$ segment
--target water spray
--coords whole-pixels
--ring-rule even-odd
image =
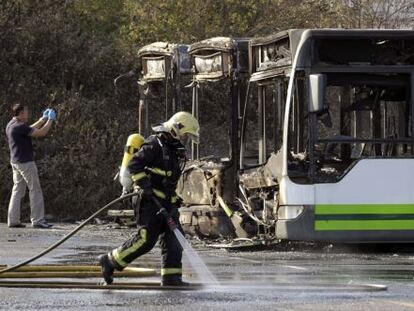
[[[176,223],[168,212],[155,197],[152,197],[154,202],[159,210],[157,215],[162,215],[166,220],[169,229],[173,232],[181,246],[190,264],[197,273],[201,280],[203,284],[215,285],[219,285],[219,283],[215,277],[210,271],[204,262],[201,258],[188,242],[182,233],[179,229]]]

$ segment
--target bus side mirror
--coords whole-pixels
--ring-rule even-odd
[[[312,74],[310,75],[309,76],[309,112],[315,112],[319,111],[323,109],[324,95],[325,88],[326,84],[326,75],[322,74]]]

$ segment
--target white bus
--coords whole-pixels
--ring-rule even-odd
[[[353,242],[414,242],[414,125],[413,121],[414,87],[414,31],[394,30],[308,30],[286,30],[271,36],[251,40],[249,46],[250,80],[244,108],[241,135],[239,173],[239,192],[234,202],[227,202],[236,212],[246,218],[245,225],[253,236],[270,236],[278,239]]]

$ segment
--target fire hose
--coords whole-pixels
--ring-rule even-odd
[[[31,287],[40,288],[64,288],[107,289],[129,289],[133,290],[142,289],[161,289],[159,283],[124,283],[102,286],[102,284],[75,282],[70,283],[66,282],[58,282],[6,281],[0,281],[0,287],[18,287],[27,288]],[[8,272],[15,271],[24,266],[43,256],[56,248],[71,237],[82,228],[91,220],[98,215],[114,204],[125,199],[136,196],[141,195],[141,192],[134,192],[132,193],[123,195],[104,206],[93,214],[65,236],[40,253],[16,265],[0,270],[0,279],[2,274],[7,278]],[[87,273],[76,271],[63,271],[66,267],[55,267],[54,271],[46,271],[43,273],[31,273],[30,270],[38,268],[28,266],[18,272],[14,273],[13,278],[21,277],[17,273],[23,274],[29,278],[36,278],[44,276],[57,277],[77,277],[76,273],[80,277],[94,277],[98,275],[92,271],[83,271]],[[152,197],[153,201],[158,208],[157,214],[164,217],[169,228],[173,231],[183,248],[185,253],[200,262],[201,260],[185,239],[185,237],[179,232],[177,224],[168,212],[155,197]],[[148,276],[153,273],[153,269],[137,268],[129,268],[129,271],[125,271],[124,275],[118,276],[130,276],[134,277],[141,276]],[[187,290],[200,288],[201,284],[192,284],[192,286],[162,286],[162,289],[166,290],[175,289],[173,290],[182,289]],[[198,266],[210,273],[207,268],[203,268],[204,263],[202,261]],[[214,277],[209,278],[217,283]],[[40,268],[41,271],[45,269]]]
[[[51,251],[56,248],[67,240],[84,227],[90,221],[98,215],[114,204],[134,196],[140,195],[139,191],[124,195],[112,201],[106,205],[101,208],[84,221],[77,227],[70,232],[61,239],[56,242],[38,254],[22,262],[10,267],[0,270],[0,274],[13,271],[32,262],[41,257],[45,255]]]

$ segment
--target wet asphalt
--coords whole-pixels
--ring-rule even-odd
[[[18,288],[0,288],[0,310],[239,310],[414,310],[414,245],[360,245],[293,243],[282,243],[258,250],[230,251],[208,247],[204,241],[189,239],[192,244],[220,284],[190,291],[140,290],[130,291],[126,290],[48,289]],[[85,265],[96,264],[96,256],[118,246],[133,233],[134,229],[116,229],[110,225],[89,225],[55,250],[32,263],[32,265],[51,264],[71,265],[80,264]],[[0,264],[16,264],[35,255],[67,234],[75,225],[57,224],[51,229],[10,229],[4,224],[0,224]],[[160,270],[160,251],[157,246],[154,250],[137,260],[133,265]],[[203,283],[203,277],[197,276],[197,269],[192,268],[188,259],[184,258],[184,279],[194,283]],[[142,279],[117,278],[114,282],[159,282],[159,275]],[[99,278],[84,279],[57,279],[57,281],[100,282]]]

